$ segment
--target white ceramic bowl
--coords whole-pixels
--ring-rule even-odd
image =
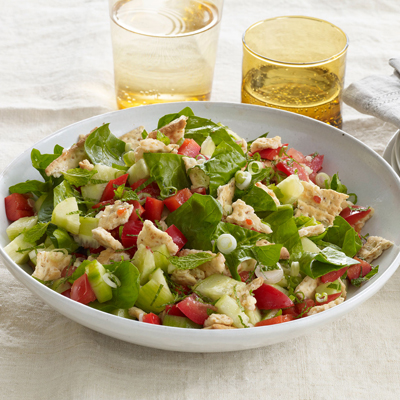
[[[359,204],[372,205],[377,212],[368,224],[368,233],[379,235],[399,244],[400,215],[397,210],[400,194],[400,179],[385,161],[363,143],[342,131],[312,119],[280,110],[250,105],[204,102],[162,104],[129,109],[97,116],[66,127],[37,143],[34,147],[43,152],[51,152],[56,143],[68,148],[77,138],[79,134],[85,134],[103,123],[110,123],[111,131],[118,136],[142,124],[149,130],[157,126],[158,119],[165,114],[176,112],[189,105],[196,115],[209,118],[216,122],[220,121],[248,140],[269,131],[272,136],[279,135],[292,146],[306,154],[317,151],[325,156],[324,171],[332,174],[340,170],[340,177],[350,190],[359,194]],[[348,299],[342,304],[322,313],[283,324],[258,328],[229,330],[192,330],[152,325],[122,318],[101,312],[73,301],[49,289],[32,278],[26,270],[13,262],[2,249],[8,242],[5,230],[8,224],[5,214],[4,202],[0,202],[0,254],[10,272],[32,292],[53,308],[74,321],[102,333],[131,343],[168,350],[188,352],[220,352],[250,349],[285,341],[307,333],[351,311],[369,298],[379,290],[397,269],[400,261],[399,249],[396,245],[386,252],[379,260],[380,267],[378,275],[358,290],[349,290]],[[17,158],[0,176],[0,193],[3,198],[8,195],[8,187],[23,180],[39,178],[38,174],[30,165],[30,148]],[[370,323],[376,323],[372,317]]]

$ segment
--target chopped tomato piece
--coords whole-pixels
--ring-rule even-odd
[[[74,266],[68,266],[64,268],[61,273],[61,277],[71,276],[75,270],[78,268]]]
[[[128,221],[123,227],[121,238],[122,245],[126,248],[134,246],[136,246],[137,242],[137,237],[143,227],[143,223],[139,220],[134,220],[132,221]]]
[[[109,181],[106,187],[103,192],[100,202],[102,202],[113,199],[115,194],[115,191],[118,186],[125,185],[128,178],[129,174],[125,174],[115,179]]]
[[[284,145],[276,149],[266,149],[254,152],[255,153],[251,153],[251,156],[256,153],[259,153],[261,159],[273,160],[276,156],[278,156],[280,152],[283,147],[289,145],[287,144],[282,144]]]
[[[195,157],[200,153],[201,147],[202,146],[198,145],[196,141],[192,139],[185,139],[181,146],[180,146],[177,153],[188,157]]]
[[[272,325],[287,322],[292,321],[294,318],[294,316],[289,314],[290,315],[282,315],[275,317],[269,319],[263,320],[255,324],[256,327]]]
[[[360,276],[364,277],[365,276],[372,270],[372,266],[368,263],[367,262],[356,257],[353,258],[358,261],[359,261],[359,264],[356,264],[349,267],[347,273],[347,277],[351,280],[359,278]]]
[[[74,282],[71,288],[71,299],[79,302],[85,304],[87,304],[96,300],[96,297],[92,289],[88,280],[87,274],[85,273],[80,277],[76,280]]]
[[[322,276],[320,279],[322,283],[333,282],[338,279],[347,271],[348,267],[344,267],[339,270],[330,272]]]
[[[166,314],[176,316],[185,316],[185,313],[184,315],[177,306],[178,305],[175,304],[171,305],[167,305],[165,309]]]
[[[301,180],[308,181],[309,181],[308,175],[305,171],[303,167],[297,163],[294,159],[286,157],[282,157],[280,162],[278,162],[275,168],[289,176],[293,174],[297,174]]]
[[[180,190],[173,196],[169,197],[164,200],[164,203],[168,209],[172,212],[176,210],[178,208],[189,199],[192,195],[191,191],[189,189],[185,188]]]
[[[315,305],[317,306],[327,304],[332,301],[336,300],[337,298],[341,296],[341,292],[337,293],[336,293],[328,295],[327,301],[320,303],[316,302]]]
[[[314,154],[310,154],[312,155],[308,155],[312,158],[310,162],[309,160],[303,163],[308,166],[313,171],[310,175],[309,178],[314,184],[315,182],[315,178],[319,170],[320,171],[321,170],[324,158],[324,155]]]
[[[120,240],[120,232],[119,227],[117,227],[113,229],[108,232],[117,240]]]
[[[27,198],[23,195],[18,193],[14,193],[4,198],[6,214],[7,218],[11,221],[15,221],[23,217],[29,217],[35,215],[32,207],[29,203]]]
[[[286,151],[286,154],[295,160],[296,162],[301,163],[306,163],[307,160],[306,159],[304,155],[299,151],[293,148],[291,148]]]
[[[61,293],[61,295],[62,295],[68,298],[71,298],[71,289],[67,289],[67,290]]]
[[[209,311],[217,311],[216,307],[210,304],[206,304],[201,302],[197,300],[199,298],[194,294],[190,295],[192,296],[187,297],[183,300],[177,304],[178,309],[188,318],[194,322],[198,324],[203,325],[205,321],[209,315]]]
[[[148,185],[142,189],[137,192],[138,193],[147,193],[151,195],[153,197],[158,197],[160,194],[160,190],[156,182],[153,182]],[[136,189],[144,184],[148,179],[149,178],[144,178],[146,179],[141,179],[133,184],[131,186],[132,190],[136,190]]]
[[[204,187],[199,187],[201,188],[192,189],[190,190],[192,194],[197,193],[202,195],[206,195],[206,188]]]
[[[282,310],[282,315],[292,315],[296,317],[298,314],[296,310],[295,306],[291,306],[293,307],[289,307]]]
[[[310,308],[314,307],[315,303],[314,300],[310,299],[306,299],[306,300],[300,303],[297,303],[295,306],[295,310],[298,315],[302,314],[302,318],[303,317],[307,316],[307,312],[308,312]]]
[[[179,250],[181,250],[187,242],[187,240],[185,236],[182,233],[175,225],[171,225],[165,232],[171,237],[174,243],[178,246]]]
[[[142,215],[145,211],[145,209],[141,206],[139,202],[135,200],[130,200],[132,201],[128,201],[128,203],[133,205],[134,207],[134,208],[131,215],[129,219],[129,221],[135,221],[139,219],[139,216],[143,216]]]
[[[161,321],[159,317],[155,314],[154,313],[150,313],[143,316],[142,322],[153,324],[161,325]]]
[[[357,222],[364,218],[371,212],[370,208],[354,205],[352,205],[352,206],[344,208],[340,214],[341,217],[345,219],[348,223],[354,227],[355,226]]]
[[[257,301],[257,305],[259,309],[263,309],[265,310],[285,308],[293,306],[294,304],[290,298],[279,290],[272,286],[264,283],[261,287],[254,291],[254,295]]]
[[[150,220],[154,222],[157,220],[160,221],[164,206],[164,202],[160,200],[151,197],[147,197],[146,200],[144,218]]]

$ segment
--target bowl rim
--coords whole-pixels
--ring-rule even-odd
[[[320,326],[332,320],[349,312],[357,306],[365,301],[378,291],[396,271],[400,263],[400,251],[383,273],[375,278],[372,284],[337,306],[317,314],[283,324],[259,327],[255,329],[236,329],[219,331],[215,330],[190,330],[190,334],[195,339],[199,337],[211,338],[220,335],[231,337],[241,336],[246,331],[249,338],[266,332],[287,334],[288,326],[291,328],[295,326],[299,328],[307,326],[311,328]],[[34,293],[44,301],[45,294],[58,299],[64,305],[69,305],[70,309],[89,317],[93,316],[99,322],[105,323],[112,321],[115,326],[126,327],[133,327],[139,332],[148,330],[168,334],[172,337],[185,331],[180,328],[165,326],[150,326],[153,324],[142,324],[137,321],[123,318],[97,310],[69,299],[54,291],[37,281],[6,254],[2,245],[0,245],[0,255],[9,271],[33,293],[29,285],[33,285]],[[361,141],[344,131],[308,117],[282,110],[253,105],[230,102],[207,102],[201,103],[195,102],[179,102],[142,106],[156,109],[164,106],[174,104],[176,108],[199,105],[206,108],[216,106],[249,109],[257,108],[267,113],[286,115],[294,120],[302,120],[307,119],[309,123],[319,124],[332,130],[335,134],[345,136],[356,143],[380,162],[384,164],[388,173],[396,184],[400,194],[400,178],[393,170],[389,163],[381,157],[373,150]],[[38,141],[20,154],[0,174],[0,183],[6,178],[7,172],[27,156],[35,146],[51,141],[53,137],[60,135],[83,123],[105,118],[123,113],[135,112],[138,108],[113,111],[81,120],[62,128]],[[89,323],[78,322],[82,325],[92,328]],[[107,335],[125,340],[112,334]],[[37,292],[44,292],[42,296]],[[205,353],[213,350],[201,351]],[[170,349],[175,352],[179,349]],[[153,346],[155,348],[166,348]]]

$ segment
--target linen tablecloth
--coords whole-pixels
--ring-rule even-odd
[[[355,311],[307,336],[276,345],[255,350],[220,354],[196,354],[174,353],[141,347],[110,338],[74,323],[51,309],[15,280],[0,261],[0,399],[14,400],[31,399],[242,399],[252,398],[289,399],[400,399],[400,319],[398,310],[400,302],[400,270],[396,273],[381,291]],[[107,0],[22,0],[13,2],[2,0],[0,23],[0,170],[32,144],[60,128],[79,120],[115,109],[110,33]],[[349,0],[335,1],[319,0],[253,1],[226,0],[224,10],[214,82],[212,100],[239,102],[241,75],[241,36],[246,27],[258,20],[281,15],[306,15],[329,20],[343,29],[350,36],[346,80],[347,84],[372,74],[391,74],[388,59],[399,55],[400,43],[400,2],[392,0]],[[344,106],[344,129],[361,140],[381,154],[396,128]]]

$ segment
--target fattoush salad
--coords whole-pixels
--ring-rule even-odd
[[[10,242],[4,249],[15,263],[31,265],[33,278],[64,296],[98,310],[146,323],[193,329],[236,329],[278,324],[313,315],[341,304],[346,298],[347,285],[359,286],[373,277],[379,269],[371,263],[394,243],[381,237],[359,234],[364,225],[375,213],[369,205],[357,205],[357,195],[349,193],[337,174],[330,176],[322,171],[324,155],[316,153],[306,156],[282,141],[281,137],[267,134],[248,142],[224,125],[194,115],[189,107],[177,113],[165,115],[158,122],[158,127],[150,132],[138,127],[118,138],[111,133],[108,123],[96,128],[67,150],[57,145],[53,154],[41,154],[36,148],[31,152],[32,165],[38,172],[38,179],[15,184],[9,188],[10,194],[5,200],[6,214],[11,223],[7,229]]]

